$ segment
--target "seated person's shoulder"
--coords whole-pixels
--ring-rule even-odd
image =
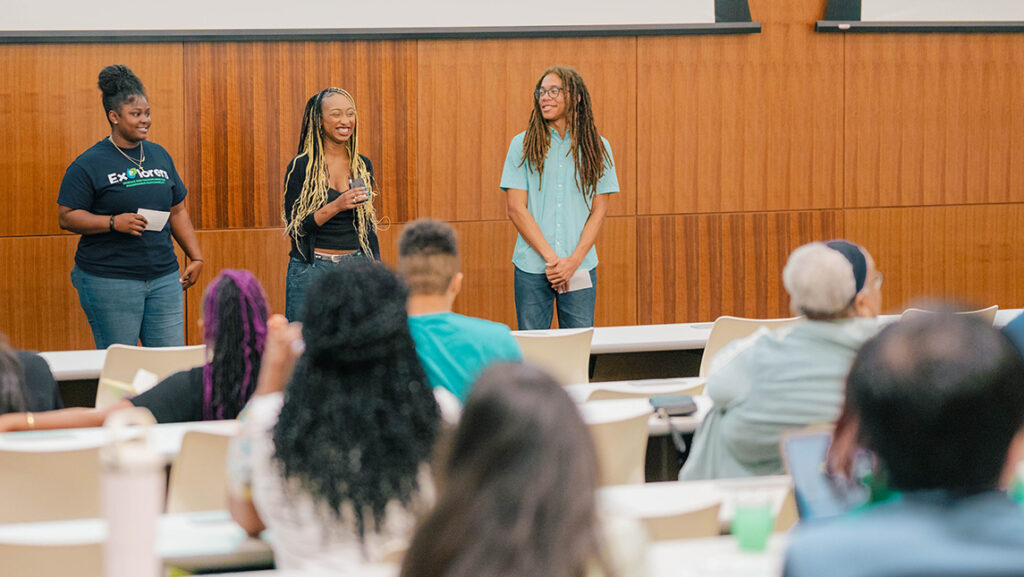
[[[26,390],[28,397],[28,409],[34,411],[44,411],[64,408],[60,395],[58,385],[54,378],[46,360],[34,351],[16,350],[15,354],[23,369]]]

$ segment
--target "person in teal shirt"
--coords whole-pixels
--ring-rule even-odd
[[[465,402],[477,377],[494,363],[523,361],[519,346],[506,325],[453,313],[452,307],[462,285],[463,275],[460,271],[455,232],[448,224],[433,219],[419,219],[409,224],[400,237],[398,269],[409,288],[408,311],[410,329],[420,361],[432,386],[445,388],[461,402]]]
[[[500,183],[507,196],[508,214],[518,233],[513,258],[517,323],[520,330],[546,329],[551,327],[553,305],[557,301],[559,328],[593,327],[596,296],[596,268],[598,261],[594,246],[608,209],[608,195],[619,191],[611,147],[597,132],[589,93],[579,73],[573,68],[558,66],[547,69],[535,85],[533,109],[527,130],[513,138],[509,147]]]

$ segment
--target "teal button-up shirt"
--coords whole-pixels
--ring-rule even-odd
[[[577,247],[583,228],[590,215],[590,207],[576,184],[576,174],[569,132],[563,140],[555,129],[551,129],[551,141],[544,165],[543,178],[523,161],[523,145],[525,132],[516,135],[510,143],[500,183],[501,190],[516,189],[527,191],[527,209],[537,223],[546,240],[559,257],[569,257]],[[544,274],[546,265],[544,259],[518,234],[513,256],[513,264],[525,273]],[[595,194],[608,194],[620,191],[613,159],[597,185]],[[578,270],[589,271],[598,264],[595,247],[590,248]],[[612,154],[610,143],[601,137],[610,159]]]

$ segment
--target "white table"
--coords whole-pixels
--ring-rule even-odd
[[[575,402],[580,405],[586,422],[588,410],[594,418],[599,410],[605,413],[613,413],[617,411],[622,414],[632,411],[634,407],[645,405],[651,411],[649,399],[628,399],[585,402],[593,391],[600,389],[628,392],[640,392],[653,395],[662,394],[669,394],[677,390],[701,384],[704,379],[697,377],[685,378],[632,380],[568,385],[564,389]],[[695,395],[693,398],[698,410],[692,415],[671,418],[672,425],[682,433],[691,433],[695,431],[713,406],[713,401],[707,395]],[[659,415],[652,413],[650,418],[649,429],[651,436],[665,436],[669,434],[669,424]],[[582,407],[592,407],[586,410]]]
[[[646,552],[647,577],[780,577],[782,571],[788,538],[787,534],[775,534],[770,537],[766,549],[761,552],[745,552],[740,550],[734,537],[729,536],[656,542],[648,544]],[[302,573],[287,571],[258,571],[250,572],[222,574],[222,577],[303,577]],[[398,567],[394,565],[393,575],[398,575]]]
[[[0,434],[0,450],[15,451],[63,451],[90,448],[106,445],[109,441],[109,431],[101,427],[96,428],[85,428],[13,432]],[[199,431],[232,436],[238,432],[239,423],[233,420],[159,424],[150,427],[149,441],[154,449],[170,460],[179,453],[183,437],[187,431]]]
[[[272,550],[266,541],[249,537],[230,517],[226,510],[195,513],[162,515],[158,520],[157,553],[165,564],[189,570],[258,566],[271,564],[273,557]],[[107,533],[107,524],[105,519],[80,519],[73,520],[0,525],[0,542],[8,544],[43,545],[77,545],[105,542]]]
[[[713,322],[595,327],[590,352],[595,355],[620,353],[653,352],[679,350],[699,350],[705,347]],[[98,379],[106,356],[106,350],[81,350],[77,351],[52,351],[39,353],[47,361],[56,381]],[[996,314],[995,327],[1002,327],[1022,313],[1022,309],[1001,309]],[[900,315],[883,315],[880,319],[884,322],[891,322],[898,319]],[[529,331],[533,333],[556,333],[561,329],[550,329],[546,331]]]
[[[98,379],[102,370],[106,358],[107,350],[51,351],[38,353],[47,362],[56,381]]]
[[[718,518],[723,528],[728,528],[734,515],[736,500],[740,498],[754,497],[766,500],[771,503],[773,512],[777,515],[792,484],[792,480],[788,475],[700,481],[677,481],[601,487],[598,494],[598,501],[601,508],[613,514],[637,518],[657,516],[696,510],[717,502],[722,503]]]
[[[695,350],[704,348],[714,322],[599,327],[595,327],[590,352],[595,355],[605,354],[684,350]],[[999,309],[993,326],[1002,327],[1021,314],[1024,309]],[[881,315],[880,320],[884,323],[891,322],[899,319],[900,315]],[[529,331],[533,333],[546,333],[557,334],[560,329],[550,329],[546,331]]]
[[[787,534],[774,534],[770,538],[765,551],[753,553],[741,551],[734,537],[730,536],[657,542],[649,545],[647,551],[648,577],[778,577],[782,575],[785,551],[788,540]]]

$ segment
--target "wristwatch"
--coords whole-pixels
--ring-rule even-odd
[[[112,233],[113,232],[115,231],[115,215],[111,215],[110,218],[109,225],[109,229]]]

